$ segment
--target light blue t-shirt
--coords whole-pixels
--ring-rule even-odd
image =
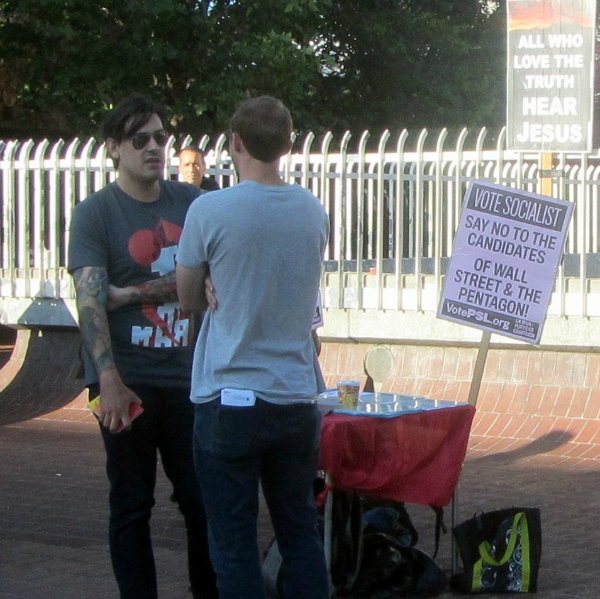
[[[318,199],[299,185],[267,186],[251,181],[245,181],[232,187],[204,195],[195,200],[188,212],[177,255],[177,263],[194,268],[206,262],[216,291],[218,309],[204,316],[195,351],[192,374],[192,401],[199,403],[216,398],[224,388],[253,390],[258,397],[274,403],[285,403],[311,398],[325,390],[311,337],[311,326],[317,300],[324,251],[329,233],[328,218]]]

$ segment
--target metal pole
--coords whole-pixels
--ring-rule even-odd
[[[333,491],[331,488],[331,478],[329,474],[325,472],[325,484],[326,500],[324,510],[324,548],[329,584],[329,594],[331,598],[333,595],[333,586],[331,577],[332,555],[332,520],[333,498]]]
[[[457,574],[458,570],[458,551],[453,532],[454,527],[457,525],[458,517],[458,511],[459,495],[458,491],[460,482],[457,482],[454,491],[452,499],[451,512],[451,570],[453,575]]]

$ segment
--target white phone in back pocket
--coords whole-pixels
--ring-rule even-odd
[[[239,407],[250,407],[255,405],[256,399],[254,391],[249,390],[225,388],[221,392],[221,405]]]

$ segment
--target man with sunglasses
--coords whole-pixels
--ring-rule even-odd
[[[158,453],[185,520],[188,545],[188,564],[193,598],[212,599],[218,597],[206,539],[206,520],[193,466],[192,437],[194,410],[189,400],[192,341],[191,316],[180,309],[175,286],[174,260],[188,207],[198,193],[197,187],[164,179],[167,117],[163,108],[144,96],[134,94],[119,104],[106,117],[103,133],[106,149],[117,171],[117,179],[75,206],[70,231],[69,268],[75,283],[80,328],[85,346],[84,357],[86,382],[90,399],[101,398],[97,412],[107,457],[106,469],[110,484],[110,514],[109,535],[111,559],[122,599],[157,599],[157,582],[150,532]]]

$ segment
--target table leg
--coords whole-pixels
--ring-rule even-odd
[[[325,472],[325,478],[326,500],[324,510],[324,549],[328,575],[329,583],[329,594],[331,598],[333,595],[333,586],[331,578],[332,554],[332,520],[333,498],[333,492],[330,487],[331,483],[331,477]]]
[[[456,526],[458,517],[458,509],[459,495],[458,491],[459,487],[459,483],[457,482],[452,498],[451,513],[451,528],[450,532],[451,536],[451,570],[453,575],[457,574],[458,568],[458,550],[453,533],[453,528]]]

